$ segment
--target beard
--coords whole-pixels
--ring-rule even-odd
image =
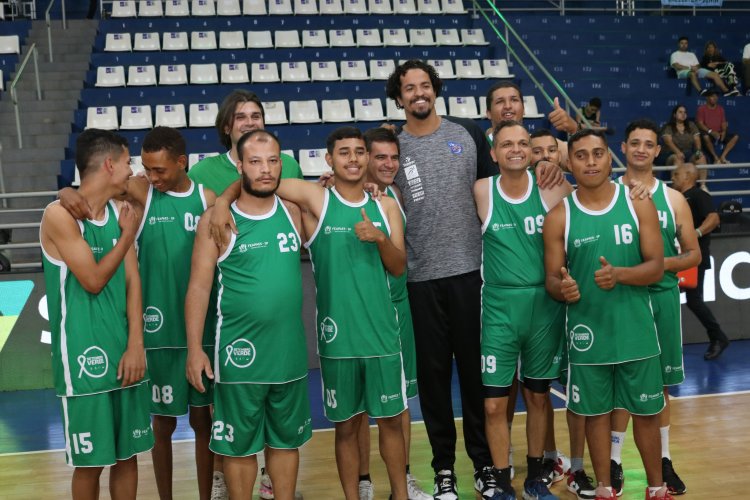
[[[267,198],[274,195],[279,186],[281,178],[279,177],[276,184],[273,188],[262,190],[258,190],[253,187],[252,180],[242,171],[242,187],[244,191],[252,196],[259,198]]]
[[[427,119],[430,115],[432,108],[428,108],[427,110],[423,111],[414,111],[411,113],[416,119],[423,120]]]

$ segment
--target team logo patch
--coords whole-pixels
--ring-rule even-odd
[[[328,343],[332,342],[337,336],[337,325],[333,319],[329,317],[325,317],[320,324],[320,339]]]
[[[580,352],[588,351],[594,343],[594,335],[591,329],[585,325],[579,324],[574,327],[570,332],[570,346]]]
[[[164,320],[162,312],[157,308],[153,306],[148,306],[145,311],[143,315],[144,323],[144,328],[145,332],[150,333],[154,333],[160,330],[163,324]]]
[[[461,144],[453,142],[448,142],[447,144],[450,150],[453,154],[460,154],[463,152],[463,148]]]
[[[80,370],[78,376],[79,380],[84,374],[92,378],[101,378],[107,373],[108,367],[108,358],[104,350],[97,346],[92,346],[84,350],[82,354],[77,357],[77,361],[80,367]]]
[[[231,344],[225,347],[227,358],[224,364],[226,367],[229,363],[238,368],[247,368],[254,362],[256,355],[256,350],[252,342],[245,339],[237,339]]]
[[[136,439],[147,436],[150,432],[150,428],[145,428],[143,429],[137,429],[133,430],[132,435],[133,438]]]

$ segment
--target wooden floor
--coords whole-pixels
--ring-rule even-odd
[[[750,441],[746,420],[750,407],[750,393],[673,399],[671,438],[671,452],[676,469],[687,485],[689,493],[683,498],[706,499],[744,498],[747,493],[747,478],[750,467],[748,460]],[[43,452],[0,456],[0,499],[56,499],[69,497],[69,484],[72,470],[65,465],[62,452]],[[302,450],[298,489],[307,500],[343,499],[338,481],[333,450],[333,431],[319,431]],[[175,499],[197,499],[192,457],[193,442],[175,443]],[[624,461],[626,479],[623,500],[642,499],[644,495],[645,476],[631,436],[625,444]],[[411,463],[412,471],[426,489],[431,488],[430,452],[423,424],[413,424],[413,438]],[[517,415],[513,429],[514,459],[518,467],[514,486],[519,494],[525,472],[524,415]],[[376,499],[387,499],[389,493],[384,468],[377,454],[377,440],[373,429],[371,472],[376,489]],[[139,499],[158,499],[152,473],[150,454],[144,454],[140,459]],[[473,497],[471,466],[463,451],[463,444],[459,441],[459,460],[456,465],[461,497],[468,500]],[[568,450],[564,411],[557,411],[555,416],[558,448]],[[574,499],[560,482],[551,490],[562,499]],[[101,498],[108,499],[105,473]]]

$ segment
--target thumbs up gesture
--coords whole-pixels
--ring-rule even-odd
[[[385,233],[374,226],[374,225],[367,215],[365,209],[361,208],[362,221],[357,223],[354,228],[356,235],[360,241],[372,242],[376,243],[386,238]]]
[[[548,114],[548,118],[553,127],[557,130],[567,132],[571,134],[576,132],[578,130],[578,126],[576,122],[560,105],[559,98],[555,97],[553,105],[553,110]]]
[[[615,268],[601,255],[599,259],[601,266],[599,270],[595,271],[594,279],[596,284],[603,290],[611,290],[617,283],[617,277]]]
[[[561,291],[567,303],[574,303],[580,300],[580,293],[578,288],[577,283],[570,275],[568,271],[565,267],[561,267]]]

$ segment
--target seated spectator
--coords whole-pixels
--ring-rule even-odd
[[[700,131],[694,122],[687,119],[687,115],[686,106],[679,104],[673,108],[669,121],[662,127],[661,137],[665,147],[669,155],[666,160],[666,165],[680,165],[686,162],[690,162],[699,165],[705,164],[705,158],[702,153],[701,148]]]
[[[614,129],[602,125],[601,120],[601,114],[602,102],[599,97],[594,97],[590,99],[588,104],[581,109],[581,114],[578,115],[577,120],[579,128],[588,128],[595,130],[602,131],[610,135],[614,134]]]
[[[692,52],[688,52],[688,38],[684,36],[679,38],[678,45],[678,50],[672,53],[670,57],[670,66],[676,70],[677,78],[684,79],[689,78],[694,88],[704,95],[707,89],[703,89],[698,81],[698,78],[709,79],[727,95],[729,90],[718,75],[714,72],[705,68],[701,68],[696,55]]]
[[[747,43],[744,48],[742,57],[743,71],[743,78],[746,90],[746,96],[750,96],[750,43]]]
[[[737,74],[736,74],[734,64],[726,60],[722,55],[715,42],[709,41],[705,44],[703,57],[700,62],[701,67],[712,71],[719,75],[729,91],[725,96],[739,95]]]
[[[726,119],[724,108],[718,102],[718,94],[713,90],[709,90],[706,94],[706,103],[698,107],[696,115],[696,124],[702,133],[703,142],[710,156],[715,164],[724,163],[729,163],[726,157],[739,140],[738,135],[728,131],[728,123]],[[716,148],[723,144],[723,152],[718,156]]]

